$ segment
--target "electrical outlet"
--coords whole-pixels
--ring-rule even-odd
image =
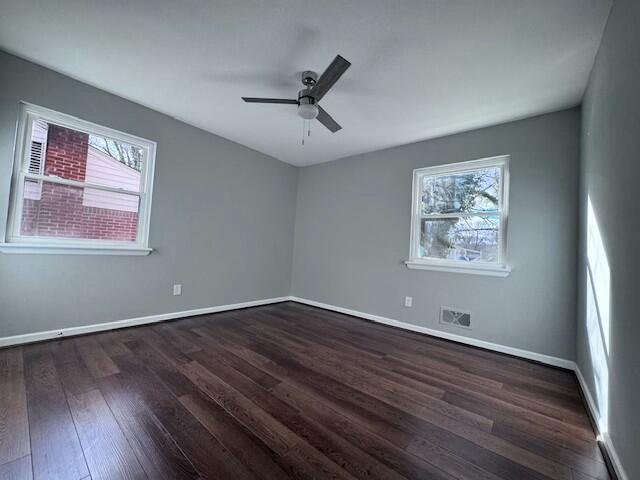
[[[404,303],[405,307],[412,307],[412,297],[408,296],[405,297],[405,301]]]
[[[177,284],[173,285],[173,295],[176,296],[180,296],[182,293],[182,285],[180,284]]]

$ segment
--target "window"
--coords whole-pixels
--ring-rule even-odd
[[[406,263],[409,268],[427,269],[456,272],[482,273],[492,275],[505,276],[509,273],[505,261],[508,186],[508,156],[504,156],[448,165],[423,168],[413,171],[413,199],[410,258]]]
[[[155,150],[155,143],[37,106],[21,103],[17,134],[9,216],[5,243],[0,244],[0,251],[7,253],[78,253],[101,254],[149,254],[148,235]]]

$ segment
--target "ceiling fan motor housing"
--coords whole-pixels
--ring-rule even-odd
[[[301,74],[301,80],[304,85],[308,87],[312,87],[317,81],[318,77],[317,73],[316,73],[312,71],[303,71]]]

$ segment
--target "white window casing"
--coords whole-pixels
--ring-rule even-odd
[[[405,263],[408,268],[413,269],[428,270],[457,273],[465,273],[504,277],[511,273],[506,260],[509,184],[509,155],[504,155],[477,160],[422,168],[413,171],[412,203],[409,258]],[[498,238],[498,251],[496,261],[473,261],[420,256],[420,225],[422,220],[452,219],[466,217],[490,217],[499,217]],[[421,209],[423,178],[428,177],[434,177],[457,174],[491,168],[500,168],[500,179],[497,208],[493,211],[437,213],[424,214]]]
[[[8,220],[4,242],[0,244],[0,252],[5,253],[80,254],[147,255],[152,251],[148,242],[156,145],[155,142],[99,125],[59,112],[21,101],[20,106],[15,145]],[[137,196],[139,200],[136,241],[126,241],[21,235],[23,198],[40,199],[35,192],[25,192],[25,184],[41,187],[44,181],[55,184]],[[88,134],[99,135],[140,148],[143,152],[139,191],[94,184],[44,174],[44,166],[46,146],[46,137],[41,143],[33,130],[34,122],[42,121]]]

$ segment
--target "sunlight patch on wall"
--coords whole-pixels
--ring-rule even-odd
[[[600,229],[590,199],[588,199],[587,224],[587,248],[586,283],[586,324],[594,379],[596,391],[596,399],[599,419],[597,419],[600,433],[608,431],[609,363],[610,295],[610,268]]]
[[[587,260],[593,283],[603,336],[607,354],[609,353],[610,307],[610,268],[606,252],[597,220],[590,199],[588,199],[587,236]]]

